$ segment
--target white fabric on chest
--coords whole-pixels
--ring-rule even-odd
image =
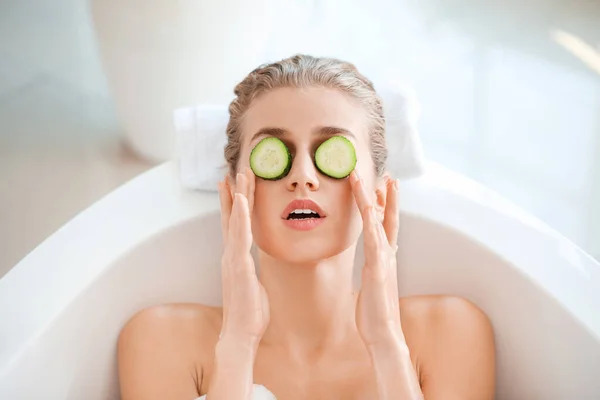
[[[253,400],[276,400],[276,398],[267,388],[262,385],[254,384],[253,387]],[[206,399],[206,395],[204,395],[200,397],[195,400],[204,400]]]

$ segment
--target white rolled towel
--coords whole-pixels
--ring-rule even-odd
[[[267,388],[262,385],[254,384],[253,387],[253,394],[252,399],[255,400],[276,400],[276,398]],[[204,400],[206,399],[206,395],[204,395],[200,397],[195,400]]]
[[[227,174],[227,167],[224,158],[224,149],[227,142],[226,129],[229,118],[228,105],[204,105],[200,104],[174,110],[174,120],[178,141],[177,149],[181,180],[184,187],[191,189],[205,191],[216,191],[218,182]],[[388,150],[387,168],[394,178],[402,180],[410,179],[422,175],[424,168],[424,156],[417,126],[419,114],[419,106],[413,93],[409,90],[398,85],[387,85],[377,91],[383,100],[386,123],[386,139]]]

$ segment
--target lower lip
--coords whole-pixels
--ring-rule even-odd
[[[324,222],[325,217],[321,217],[323,218],[319,218],[297,219],[283,220],[284,224],[289,227],[296,230],[305,231],[311,230],[315,228]]]

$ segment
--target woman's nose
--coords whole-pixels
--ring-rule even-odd
[[[293,160],[291,169],[287,179],[287,186],[290,191],[294,191],[297,187],[306,188],[312,191],[319,189],[319,183],[318,174],[311,158],[308,154],[301,154],[297,153]]]

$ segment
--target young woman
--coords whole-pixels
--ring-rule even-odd
[[[223,309],[196,304],[163,305],[142,311],[127,323],[119,338],[118,354],[121,391],[123,400],[191,400],[207,394],[208,400],[247,400],[259,398],[259,389],[281,400],[306,399],[381,399],[476,400],[493,399],[495,367],[494,336],[489,320],[475,305],[461,298],[442,296],[419,296],[399,299],[396,277],[396,260],[398,221],[398,183],[386,173],[385,125],[381,101],[370,82],[351,64],[339,60],[298,55],[254,70],[235,89],[236,98],[231,102],[225,154],[230,173],[219,186],[225,248],[222,260]],[[365,259],[360,290],[353,289],[352,276],[356,247],[361,231],[364,235]],[[257,248],[261,277],[257,277],[250,251],[253,242]]]

